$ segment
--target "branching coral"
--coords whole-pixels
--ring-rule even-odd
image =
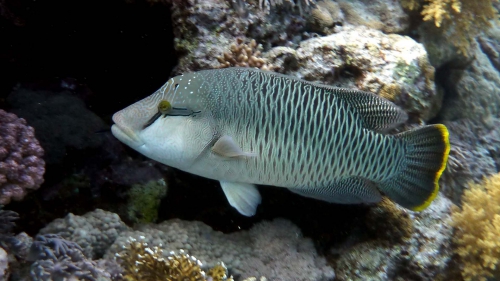
[[[469,189],[464,192],[462,204],[462,208],[455,208],[452,218],[452,224],[456,229],[454,241],[457,245],[455,252],[461,257],[463,264],[462,275],[466,281],[471,280],[478,280],[485,281],[488,277],[492,277],[495,270],[500,263],[500,173],[484,180],[479,184],[470,183]]]
[[[443,20],[447,19],[451,19],[454,14],[461,13],[461,9],[462,5],[460,0],[428,0],[428,4],[424,6],[422,13],[423,18],[425,21],[429,21],[434,20],[434,22],[437,27],[441,27]]]
[[[202,269],[202,263],[194,257],[187,254],[181,250],[179,254],[171,252],[168,257],[164,257],[163,250],[158,247],[148,247],[147,243],[138,241],[131,237],[129,246],[125,248],[123,252],[117,254],[118,257],[124,270],[123,279],[129,281],[158,281],[162,280],[169,281],[204,281],[208,280],[219,281],[233,281],[232,277],[227,278],[227,270],[223,263],[218,264],[209,270],[207,275]]]
[[[433,21],[437,28],[442,27],[446,30],[445,35],[459,50],[462,54],[467,55],[471,42],[481,31],[485,30],[491,26],[490,20],[495,19],[498,13],[493,6],[493,2],[498,0],[425,0],[426,4],[423,7],[421,13],[425,21]],[[401,0],[403,6],[411,10],[415,10],[420,8],[420,3],[416,0]]]
[[[220,64],[219,68],[224,68],[236,66],[243,67],[254,67],[266,70],[270,70],[272,66],[267,64],[267,60],[261,57],[261,52],[262,46],[253,39],[248,43],[244,43],[243,39],[237,37],[236,43],[230,44],[230,52],[226,52],[222,55],[224,56],[216,57]]]

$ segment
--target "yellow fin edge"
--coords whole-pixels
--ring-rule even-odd
[[[426,201],[422,204],[411,209],[414,211],[421,211],[427,208],[436,197],[439,191],[439,184],[438,182],[440,178],[446,167],[449,154],[450,151],[449,132],[446,126],[442,124],[436,124],[435,127],[441,132],[443,141],[445,145],[445,150],[443,155],[441,167],[436,173],[434,181],[434,190]]]

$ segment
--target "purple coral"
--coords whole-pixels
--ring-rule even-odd
[[[4,205],[9,203],[12,199],[17,200],[21,200],[25,195],[29,189],[36,189],[44,182],[43,177],[45,170],[45,163],[42,157],[44,152],[38,141],[35,137],[34,129],[27,125],[26,121],[22,118],[18,118],[15,114],[8,113],[0,109],[0,204]]]

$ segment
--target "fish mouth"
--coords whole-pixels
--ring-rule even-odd
[[[128,128],[124,128],[116,124],[113,124],[111,128],[112,134],[121,141],[127,144],[127,145],[136,147],[144,144],[139,138],[132,130]]]
[[[126,126],[121,125],[119,121],[120,118],[115,114],[112,119],[115,124],[112,125],[111,130],[112,134],[121,141],[128,145],[132,147],[138,147],[143,145],[144,143],[134,131],[130,128]]]

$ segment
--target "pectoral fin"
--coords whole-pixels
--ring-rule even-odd
[[[293,192],[301,195],[307,197],[326,201],[331,203],[348,204],[371,203],[379,202],[382,198],[382,196],[373,182],[359,177],[351,177],[339,180],[332,183],[326,187],[306,189],[289,189]]]
[[[260,194],[255,185],[251,184],[243,183],[232,182],[220,181],[221,186],[231,206],[238,210],[238,212],[245,216],[249,217],[254,215],[256,211],[257,207],[261,202],[261,198]]]
[[[243,157],[254,157],[257,155],[254,153],[248,152],[244,152],[240,147],[234,140],[231,136],[224,135],[217,140],[213,146],[212,149],[213,152],[221,156],[230,158]]]

